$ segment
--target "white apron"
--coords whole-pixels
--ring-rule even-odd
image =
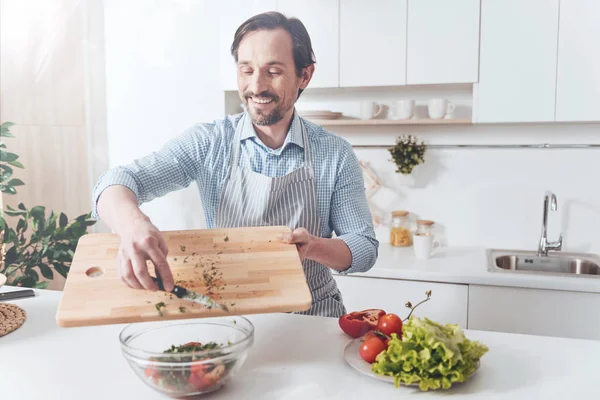
[[[239,166],[240,140],[244,124],[252,124],[248,114],[244,113],[237,126],[232,145],[229,167],[218,206],[215,224],[217,228],[287,225],[290,229],[305,228],[311,235],[320,236],[320,221],[317,203],[314,172],[311,160],[309,142],[304,124],[301,120],[305,160],[303,166],[284,176],[278,177],[270,177]],[[309,310],[296,313],[331,317],[339,317],[346,312],[341,295],[328,267],[312,260],[305,259],[302,263],[304,271],[313,299],[313,305]]]

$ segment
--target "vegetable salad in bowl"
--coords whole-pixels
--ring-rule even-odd
[[[221,388],[234,376],[246,359],[248,351],[254,340],[254,327],[250,321],[243,316],[207,318],[191,322],[157,322],[131,324],[124,328],[120,335],[122,353],[137,376],[153,389],[172,397],[194,396],[215,391]]]

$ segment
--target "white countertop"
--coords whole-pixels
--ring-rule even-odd
[[[255,341],[248,359],[232,382],[219,391],[201,398],[212,399],[387,399],[420,395],[424,398],[443,398],[451,393],[467,399],[532,399],[597,398],[597,372],[600,368],[600,341],[592,341],[477,331],[465,331],[468,338],[484,342],[491,349],[482,359],[481,367],[470,381],[444,392],[421,393],[417,389],[395,386],[360,374],[346,364],[343,358],[343,349],[350,339],[341,332],[335,319],[287,314],[249,315],[255,326]],[[28,315],[24,326],[0,339],[0,398],[5,400],[54,399],[60,400],[81,399],[154,399],[165,398],[149,388],[134,375],[121,355],[118,334],[124,325],[115,325],[80,328],[58,328],[53,320],[62,292],[36,290],[37,297],[11,301],[25,309]],[[8,291],[16,288],[2,287],[0,291]]]
[[[382,241],[380,244],[378,260],[370,271],[348,275],[383,278],[451,283],[471,284],[546,289],[585,292],[600,293],[600,277],[539,275],[522,272],[506,271],[492,272],[488,271],[487,249],[483,247],[443,247],[428,260],[419,260],[414,257],[412,247],[400,248],[394,247]]]

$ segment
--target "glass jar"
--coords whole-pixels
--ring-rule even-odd
[[[390,228],[390,245],[397,247],[406,247],[412,244],[410,229],[408,221],[408,211],[393,211],[392,214],[392,220]]]
[[[431,227],[434,223],[434,221],[426,220],[418,220],[416,221],[417,225],[417,228],[415,232],[415,235],[420,236],[431,236],[432,234],[432,229]]]

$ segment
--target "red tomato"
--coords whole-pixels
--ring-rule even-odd
[[[348,335],[355,338],[360,337],[369,331],[377,328],[378,321],[381,316],[385,315],[385,311],[380,309],[369,309],[365,310],[352,312],[344,315],[339,318],[339,325],[344,332]]]
[[[386,346],[383,340],[377,337],[372,337],[367,340],[363,342],[360,348],[360,355],[362,359],[369,363],[373,363],[376,359],[377,355],[383,351],[386,350]]]
[[[225,371],[225,366],[221,363],[217,364],[196,364],[192,365],[188,382],[199,390],[205,390],[219,383],[223,376]]]
[[[400,338],[402,335],[402,320],[397,315],[393,314],[387,314],[379,318],[378,325],[378,330],[390,337],[392,333],[396,333]]]

